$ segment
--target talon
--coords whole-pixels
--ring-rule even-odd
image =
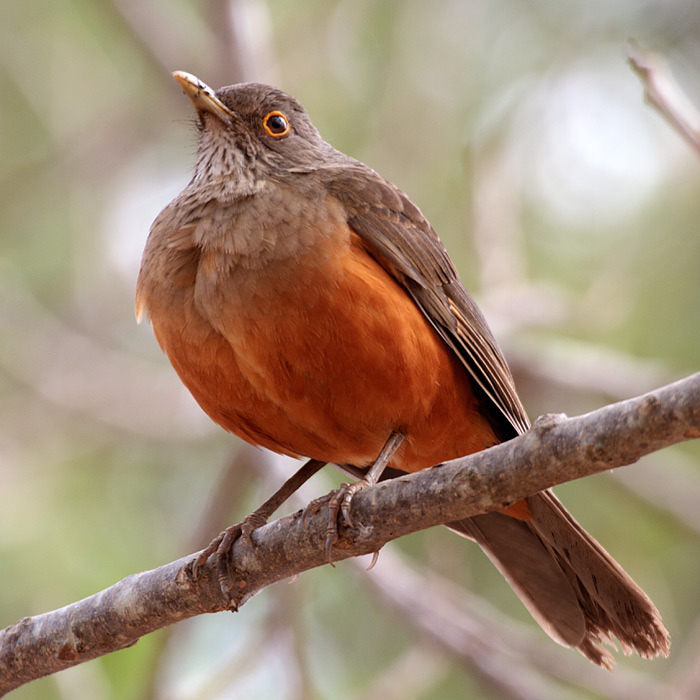
[[[241,528],[240,538],[244,546],[252,550],[256,550],[256,546],[252,539],[253,532],[267,523],[267,518],[262,514],[257,511],[244,518],[241,524]]]
[[[228,556],[222,556],[217,558],[217,576],[221,593],[228,606],[231,602],[231,590],[228,584],[229,573],[228,564]]]
[[[379,554],[379,550],[378,550],[374,552],[373,551],[372,559],[369,566],[367,567],[367,571],[368,571],[372,570],[378,560]]]
[[[363,482],[356,482],[352,484],[345,484],[346,488],[342,498],[341,509],[344,522],[348,527],[353,528],[354,526],[354,522],[351,516],[351,505],[354,494],[364,488]]]
[[[244,521],[241,526],[241,532],[240,539],[242,543],[246,548],[251,549],[255,549],[255,545],[252,539],[252,534],[256,528],[252,526]]]
[[[369,468],[362,480],[351,483],[343,483],[329,498],[329,518],[326,533],[325,553],[328,559],[332,565],[331,557],[333,545],[338,539],[338,513],[342,512],[343,523],[349,528],[354,528],[355,524],[351,514],[351,507],[353,496],[359,491],[377,483],[390,459],[396,450],[401,444],[404,438],[402,434],[396,432],[392,432],[373,465]],[[369,568],[374,565],[376,558],[375,556]],[[318,504],[324,499],[317,499]]]
[[[226,529],[220,536],[221,540],[215,554],[216,558],[216,566],[220,589],[224,598],[229,606],[231,603],[231,591],[228,582],[230,577],[229,562],[231,550],[236,540],[241,536],[242,524],[237,524]]]
[[[337,531],[334,527],[329,525],[326,532],[325,551],[326,557],[330,565],[335,569],[335,565],[332,559],[332,552],[334,543],[338,540]]]
[[[210,557],[214,556],[217,576],[222,594],[228,606],[232,605],[231,593],[228,583],[229,575],[229,556],[234,543],[241,536],[243,524],[239,523],[228,528],[215,537],[209,545],[200,553],[192,566],[191,577],[193,581],[199,580],[203,569]]]
[[[307,527],[308,516],[317,514],[321,509],[324,504],[330,500],[331,496],[329,493],[323,496],[312,500],[304,509],[302,513],[302,526]]]
[[[329,512],[326,533],[325,552],[329,563],[334,566],[332,559],[332,552],[333,546],[338,540],[338,514],[340,510],[340,498],[341,492],[345,484],[342,484],[340,488],[329,496],[328,505]]]
[[[193,564],[191,573],[193,581],[198,581],[200,576],[202,567],[205,565],[211,555],[215,553],[218,549],[222,540],[223,540],[224,533],[220,533],[199,555]]]
[[[336,522],[341,506],[341,501],[343,497],[344,490],[349,484],[341,484],[341,486],[334,492],[330,496],[328,503],[329,511],[329,529],[331,526],[330,522]],[[334,528],[337,534],[337,525],[334,525]]]
[[[366,487],[366,483],[362,481],[351,483],[343,483],[337,490],[327,497],[329,505],[328,523],[326,533],[325,553],[329,562],[333,567],[332,553],[333,545],[339,540],[338,526],[339,514],[342,514],[343,523],[349,528],[354,528],[355,524],[350,511],[352,499],[355,493]]]
[[[215,566],[221,591],[229,608],[235,610],[237,605],[232,596],[228,581],[230,577],[229,562],[231,551],[236,540],[240,537],[244,546],[255,549],[255,544],[252,539],[252,533],[260,526],[264,525],[275,510],[283,503],[305,482],[322,467],[324,463],[317,460],[310,459],[255,511],[244,519],[241,523],[231,526],[218,535],[198,556],[192,565],[191,570],[182,572],[196,582],[200,576],[203,568],[211,556],[215,556]],[[310,510],[314,505],[310,504]]]

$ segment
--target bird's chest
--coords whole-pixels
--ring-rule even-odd
[[[337,362],[343,343],[343,322],[337,309],[350,303],[338,295],[346,283],[345,263],[350,247],[350,233],[340,206],[333,200],[319,201],[270,196],[260,203],[254,200],[225,217],[220,207],[211,212],[203,211],[194,231],[189,234],[190,246],[184,246],[181,255],[171,248],[170,268],[163,271],[163,286],[178,284],[177,293],[157,294],[158,303],[149,306],[155,334],[183,380],[210,415],[218,408],[237,406],[240,411],[262,401],[280,405],[312,393],[315,372],[322,372],[320,364],[332,355]]]
[[[226,247],[210,245],[172,268],[168,277],[178,293],[156,295],[161,303],[149,306],[156,336],[179,375],[204,410],[219,424],[253,443],[283,452],[360,465],[371,463],[392,431],[399,430],[409,436],[406,445],[418,444],[413,436],[421,425],[430,437],[425,444],[432,444],[435,431],[449,427],[446,418],[473,403],[464,371],[402,286],[368,254],[359,238],[350,230],[339,205],[331,203],[320,210],[307,209],[301,222],[266,219],[265,227],[254,228],[255,218],[239,220],[244,239]],[[431,464],[470,450],[460,446],[436,454],[400,453],[407,469]]]
[[[200,224],[195,238],[200,251],[192,298],[193,308],[230,342],[237,352],[243,352],[248,341],[266,330],[265,335],[278,336],[291,316],[299,319],[312,313],[320,298],[331,290],[343,275],[343,261],[350,246],[350,232],[340,205],[332,198],[319,199],[285,196],[285,190],[273,190],[263,198],[253,198],[230,219],[220,214],[205,225]]]

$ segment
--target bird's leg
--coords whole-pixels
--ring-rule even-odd
[[[245,518],[241,524],[241,538],[252,547],[253,543],[251,537],[253,531],[265,524],[271,515],[310,478],[320,470],[327,463],[314,459],[310,459],[301,467],[269,498],[257,509]]]
[[[396,432],[392,432],[377,458],[362,479],[351,483],[343,483],[329,500],[329,517],[326,538],[325,548],[329,563],[331,560],[332,548],[338,537],[338,514],[342,513],[343,520],[348,527],[355,527],[350,513],[352,498],[359,491],[377,483],[388,463],[404,439],[404,435]]]
[[[239,537],[246,543],[253,547],[251,535],[255,529],[265,524],[274,511],[281,505],[311,477],[326,464],[322,461],[310,459],[299,469],[269,498],[258,508],[241,522],[231,526],[220,533],[199,555],[192,568],[192,577],[196,580],[200,573],[201,567],[206,563],[210,556],[215,555],[216,564],[220,586],[225,598],[230,601],[229,576],[229,557],[233,544]]]

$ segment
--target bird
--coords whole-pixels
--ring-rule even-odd
[[[462,284],[453,261],[428,220],[404,192],[369,167],[327,144],[298,100],[273,86],[248,81],[214,90],[191,74],[178,70],[173,75],[194,106],[199,140],[191,182],[156,216],[145,245],[136,288],[136,318],[150,320],[158,344],[193,397],[215,423],[253,445],[309,460],[299,473],[302,480],[328,463],[364,477],[341,490],[331,503],[334,517],[340,508],[351,525],[351,495],[385,475],[413,472],[485,449],[526,432],[530,425],[507,363],[480,309]],[[616,636],[624,650],[648,658],[669,653],[669,635],[654,604],[617,562],[578,524],[549,489],[502,509],[447,524],[449,528],[478,543],[546,633],[559,644],[577,649],[593,663],[611,669],[614,659],[604,645]],[[242,531],[229,531],[226,546]],[[221,536],[206,553],[222,546]]]

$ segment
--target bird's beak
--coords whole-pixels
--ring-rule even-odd
[[[230,109],[216,96],[215,91],[195,76],[183,71],[176,71],[171,74],[180,85],[184,93],[188,96],[201,119],[203,112],[208,112],[216,116],[224,122],[229,122],[229,118],[238,119],[238,115]]]

